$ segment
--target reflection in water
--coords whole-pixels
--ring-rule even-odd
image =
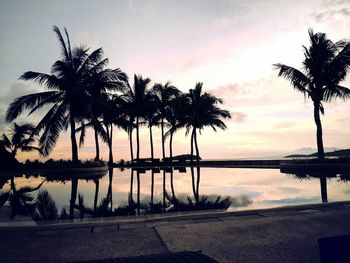
[[[72,177],[71,180],[71,193],[70,204],[69,213],[70,219],[73,219],[74,217],[74,209],[77,196],[78,184],[78,178],[74,177]]]
[[[7,203],[9,204],[9,209],[8,214],[11,219],[17,216],[25,216],[29,214],[33,215],[35,207],[35,202],[33,202],[34,198],[32,197],[31,193],[36,191],[40,189],[46,180],[41,182],[38,186],[34,187],[25,186],[17,189],[15,182],[14,176],[9,177],[10,183],[10,189],[5,192],[0,194],[0,209]]]
[[[108,202],[110,205],[110,209],[114,208],[113,207],[113,202],[112,191],[113,193],[112,189],[113,175],[113,169],[108,169],[108,173],[109,179],[108,189],[106,198]]]
[[[268,202],[277,206],[288,204],[295,204],[321,201],[326,203],[329,198],[327,191],[330,191],[330,200],[340,200],[334,197],[335,190],[331,191],[328,186],[340,188],[334,181],[350,182],[350,175],[336,173],[331,176],[295,171],[288,171],[294,177],[282,176],[277,170],[228,169],[200,168],[195,166],[185,169],[172,168],[168,167],[162,170],[158,168],[147,171],[140,169],[132,169],[121,171],[110,169],[107,175],[85,175],[29,176],[27,178],[1,177],[0,202],[0,220],[7,218],[7,211],[10,218],[18,215],[30,217],[39,222],[49,220],[115,216],[170,212],[189,211],[205,209],[234,209],[246,207],[253,208],[264,208]],[[349,200],[350,192],[346,185],[341,190],[335,192],[343,194],[342,200]],[[220,196],[231,196],[228,198],[222,198]],[[334,177],[332,183],[329,177]],[[61,209],[60,213],[56,212]]]
[[[98,178],[96,179],[94,179],[95,186],[95,190],[94,203],[94,212],[96,212],[97,207],[98,195],[99,189],[99,185],[100,179]]]
[[[309,180],[311,178],[315,178],[319,179],[320,185],[320,192],[322,203],[327,203],[328,201],[327,184],[327,179],[335,178],[339,178],[338,180],[345,183],[348,182],[347,179],[350,176],[347,174],[343,174],[344,171],[337,172],[337,171],[328,172],[312,171],[307,171],[307,169],[303,168],[302,171],[300,169],[296,168],[293,169],[289,168],[288,169],[284,171],[285,170],[281,171],[281,172],[292,175],[300,180],[304,180],[305,179]]]

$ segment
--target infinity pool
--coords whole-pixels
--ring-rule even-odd
[[[79,211],[77,207],[83,198],[84,207],[91,211],[108,199],[108,208],[114,209],[129,205],[131,200],[145,204],[150,204],[152,193],[152,175],[154,179],[153,190],[153,203],[163,202],[163,183],[165,178],[165,189],[169,197],[175,195],[178,200],[195,202],[197,198],[207,197],[207,200],[214,202],[219,195],[222,200],[228,196],[231,203],[227,209],[231,211],[277,207],[291,205],[319,203],[350,200],[350,185],[349,176],[336,174],[326,178],[325,175],[316,177],[308,176],[299,176],[281,173],[279,169],[199,168],[186,168],[186,170],[158,171],[139,171],[112,169],[106,175],[92,176],[77,175],[53,176],[34,176],[18,175],[13,177],[1,175],[0,180],[0,189],[1,199],[4,204],[0,211],[0,221],[11,221],[10,216],[12,210],[25,208],[13,208],[16,202],[8,198],[9,194],[18,193],[24,193],[25,204],[30,205],[36,202],[39,191],[47,191],[54,201],[59,212],[65,209],[68,214],[72,210],[75,218],[79,217]],[[30,218],[24,212],[22,216],[15,216],[13,220],[21,220]],[[39,188],[25,193],[26,187]]]

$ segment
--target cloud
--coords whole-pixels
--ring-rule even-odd
[[[213,89],[209,90],[209,92],[214,94],[217,96],[221,97],[226,98],[229,96],[238,95],[236,94],[244,93],[245,87],[240,85],[236,83],[230,83],[230,84],[219,86]]]
[[[246,120],[247,116],[248,115],[242,112],[231,112],[231,121],[240,123]]]
[[[22,82],[16,81],[10,85],[10,89],[2,96],[0,96],[0,130],[4,131],[6,122],[5,119],[5,115],[8,107],[11,102],[15,99],[21,96],[33,93],[35,93],[39,92],[39,90],[34,88],[28,84]]]
[[[346,17],[350,17],[350,9],[348,8],[343,7],[343,8],[332,10],[328,10],[315,13],[312,15],[316,20],[317,22],[321,22],[333,18],[333,17],[338,15]]]

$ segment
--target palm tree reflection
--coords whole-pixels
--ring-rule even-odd
[[[107,193],[107,197],[106,197],[109,202],[110,206],[110,209],[114,208],[113,207],[112,190],[113,174],[113,168],[110,168],[108,169],[109,181],[108,189]]]

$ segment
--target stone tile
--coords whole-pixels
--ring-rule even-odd
[[[115,226],[100,226],[102,227],[97,226],[93,227],[92,233],[93,232],[97,232],[95,233],[101,232],[105,232],[118,231],[118,225],[113,225]]]
[[[281,211],[270,211],[261,213],[261,215],[265,216],[266,217],[284,216],[294,215],[298,212],[295,210],[285,210]]]
[[[145,228],[145,224],[143,223],[132,223],[130,224],[120,224],[119,227],[120,230],[127,229],[136,229]]]
[[[176,221],[171,221],[170,224],[173,225],[181,225],[192,224],[195,222],[192,220],[174,220]]]
[[[251,219],[262,218],[266,216],[259,214],[244,214],[242,215],[229,216],[223,217],[219,217],[219,220],[225,221],[242,220],[247,219]]]
[[[91,232],[91,227],[81,227],[79,228],[70,228],[62,229],[62,235],[79,234],[83,233],[87,233]]]
[[[310,213],[315,213],[320,212],[320,210],[312,209],[304,209],[300,210],[297,210],[297,213],[307,213],[305,214]]]
[[[147,228],[148,227],[154,227],[163,225],[167,225],[171,223],[168,221],[159,221],[157,222],[150,222],[145,224]]]
[[[221,222],[221,220],[217,218],[201,218],[199,219],[194,219],[193,221],[196,223],[204,223],[217,222]]]
[[[62,232],[62,230],[37,230],[33,232],[29,235],[32,236],[57,236],[61,234]]]

